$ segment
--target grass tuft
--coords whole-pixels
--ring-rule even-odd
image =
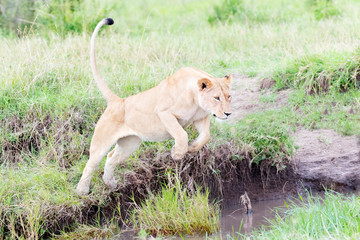
[[[244,12],[243,5],[243,1],[241,0],[224,0],[220,6],[215,6],[214,9],[214,14],[213,16],[209,16],[208,21],[210,24],[214,24],[217,22],[226,22],[231,23],[235,17],[239,17],[236,15],[240,15],[242,11],[243,12]]]
[[[135,208],[133,214],[132,221],[137,228],[145,230],[149,234],[154,236],[161,235],[188,234],[203,233],[215,233],[219,228],[219,208],[218,204],[209,204],[209,192],[207,189],[204,194],[198,186],[194,194],[189,194],[186,188],[181,185],[180,181],[176,176],[169,173],[168,177],[172,176],[173,180],[170,180],[167,186],[163,186],[161,190],[158,194],[152,194],[144,201],[139,205],[135,203]]]
[[[304,88],[309,94],[316,93],[320,93],[332,91],[337,92],[345,92],[354,89],[359,89],[360,85],[360,47],[352,52],[329,52],[326,54],[307,55],[293,60],[286,64],[285,68],[280,70],[275,75],[275,79],[279,88],[284,87],[293,87]]]
[[[69,233],[63,231],[60,235],[53,237],[58,240],[64,240],[69,239],[67,240],[75,239],[79,240],[96,239],[109,239],[111,238],[120,231],[119,227],[117,225],[113,224],[109,226],[94,226],[90,225],[80,224],[81,225],[77,226],[75,230]]]

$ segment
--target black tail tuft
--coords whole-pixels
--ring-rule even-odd
[[[105,18],[104,21],[105,19],[105,24],[108,25],[113,25],[114,24],[114,20],[111,18]]]

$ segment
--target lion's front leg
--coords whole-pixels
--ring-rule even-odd
[[[188,151],[188,135],[186,132],[179,123],[175,116],[169,112],[167,111],[163,111],[165,112],[159,112],[158,115],[160,119],[164,125],[169,134],[175,139],[175,144],[173,148],[172,147],[171,155],[174,160],[179,160],[183,158],[184,156]]]
[[[199,133],[198,137],[189,145],[188,150],[190,152],[195,152],[200,150],[210,139],[210,117],[208,114],[208,116],[202,119],[195,122],[194,123],[194,124],[196,128]]]

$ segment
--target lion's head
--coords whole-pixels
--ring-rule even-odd
[[[230,74],[222,78],[203,78],[198,81],[199,95],[199,99],[198,97],[200,107],[207,111],[217,118],[223,120],[227,119],[232,113],[230,102],[231,102],[230,87],[231,76]]]

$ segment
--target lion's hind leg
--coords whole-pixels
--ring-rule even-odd
[[[108,122],[108,118],[105,113],[97,123],[91,143],[90,148],[90,156],[88,161],[83,171],[83,173],[76,190],[79,196],[88,194],[91,180],[92,176],[94,172],[98,167],[100,162],[109,150],[116,142],[120,137],[120,128],[119,124],[112,122]]]
[[[123,161],[129,158],[132,153],[138,149],[142,141],[139,137],[135,136],[128,136],[122,138],[118,140],[114,150],[109,153],[105,165],[103,179],[106,185],[112,190],[116,188],[117,186],[117,182],[114,177],[114,169]]]

